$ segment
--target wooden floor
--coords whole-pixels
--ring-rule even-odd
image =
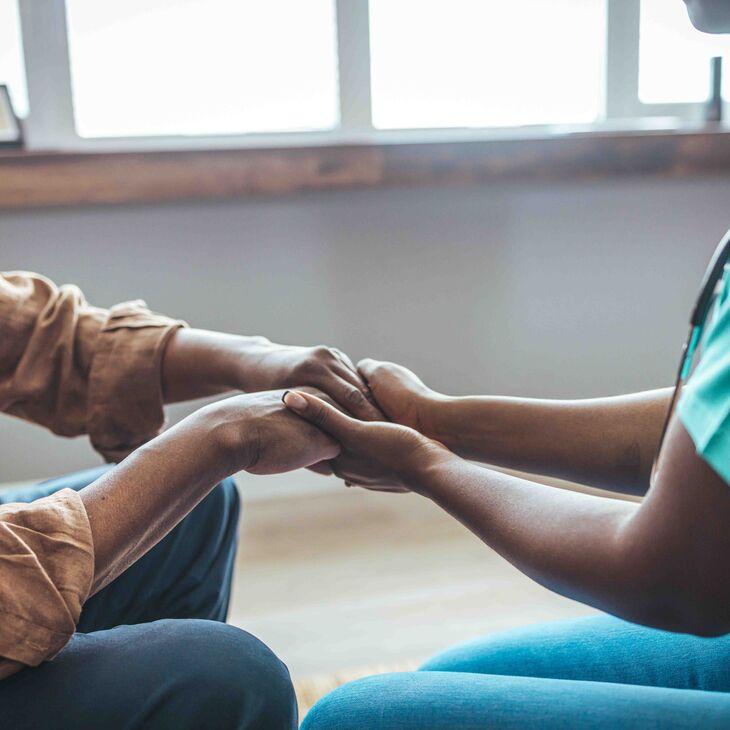
[[[590,609],[550,593],[526,578],[424,498],[413,495],[386,495],[345,488],[332,493],[247,502],[244,484],[244,516],[230,621],[262,638],[287,664],[296,680],[388,663],[410,664],[456,642],[514,626],[590,613]]]

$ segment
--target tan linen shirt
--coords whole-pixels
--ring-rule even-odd
[[[150,312],[143,301],[126,302],[106,310],[88,305],[78,287],[67,285],[59,287],[41,275],[25,272],[0,272],[0,411],[43,425],[63,437],[88,434],[95,449],[108,461],[116,461],[157,434],[164,424],[161,384],[161,355],[171,334],[184,323]],[[94,555],[90,525],[80,496],[70,489],[27,504],[0,505],[0,680],[26,665],[34,666],[58,653],[72,636],[93,579]]]

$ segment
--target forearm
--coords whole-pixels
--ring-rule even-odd
[[[169,403],[185,401],[219,394],[234,390],[248,390],[251,385],[246,377],[248,371],[253,379],[255,365],[263,348],[270,344],[265,338],[241,336],[197,329],[180,329],[172,336],[165,350],[162,367],[162,383],[164,402]]]
[[[423,410],[422,427],[427,435],[442,442],[453,451],[466,458],[508,468],[566,479],[626,493],[643,494],[648,487],[649,474],[671,395],[670,388],[610,398],[563,401],[492,397],[433,398]]]
[[[203,409],[135,451],[119,465],[80,492],[90,521],[95,551],[95,576],[91,592],[95,593],[118,576],[166,535],[222,479],[234,471],[223,452],[217,448],[213,433],[215,429]]]
[[[446,457],[420,474],[415,489],[438,504],[519,569],[541,584],[561,594],[630,620],[669,629],[680,627],[680,622],[665,609],[660,577],[647,566],[641,551],[636,549],[636,541],[631,539],[635,518],[640,508],[637,504],[555,489],[470,464],[455,457]]]

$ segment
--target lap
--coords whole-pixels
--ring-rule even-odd
[[[541,624],[486,636],[448,649],[429,660],[420,668],[425,671],[439,671],[580,680],[726,692],[730,691],[730,635],[717,638],[705,638],[656,630],[636,625],[605,615]]]
[[[318,702],[303,722],[302,730],[391,730],[427,730],[540,727],[545,728],[661,728],[730,727],[730,637],[708,639],[648,629],[604,615],[527,627],[488,636],[448,649],[426,662],[418,672],[373,676],[343,686]]]
[[[55,659],[34,668],[28,668],[0,682],[0,716],[4,727],[84,730],[88,728],[126,729],[207,728],[293,730],[296,726],[296,702],[287,669],[265,645],[247,632],[219,622],[190,619],[186,620],[165,620],[85,634],[77,634]]]
[[[599,730],[606,728],[659,728],[670,730],[688,728],[726,728],[730,723],[730,697],[723,693],[597,682],[448,672],[418,672],[373,676],[344,685],[318,702],[303,721],[301,730],[479,730],[486,728],[517,729],[528,727],[567,730],[589,727]]]

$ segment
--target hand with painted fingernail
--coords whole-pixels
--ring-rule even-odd
[[[418,491],[419,476],[428,465],[441,459],[454,456],[443,445],[406,426],[385,422],[366,422],[351,417],[314,395],[300,391],[286,391],[283,400],[288,409],[335,440],[340,445],[340,454],[329,462],[334,474],[350,484],[380,491],[401,492]]]

